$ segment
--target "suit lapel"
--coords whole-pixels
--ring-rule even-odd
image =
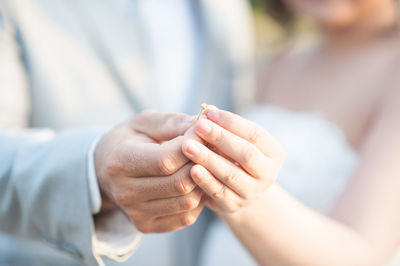
[[[197,86],[190,104],[195,107],[195,112],[203,102],[216,105],[225,109],[231,109],[233,104],[232,82],[231,63],[227,54],[226,42],[222,38],[224,29],[221,21],[223,21],[224,11],[220,9],[221,5],[216,4],[214,0],[197,0],[196,2],[199,15],[199,19],[203,34],[203,58],[201,67],[197,74]]]
[[[162,100],[157,92],[153,82],[154,74],[150,54],[148,50],[149,43],[140,18],[140,14],[135,6],[127,13],[127,17],[121,17],[115,9],[112,2],[95,0],[81,1],[75,0],[76,9],[83,10],[79,17],[92,45],[107,67],[135,111],[140,111],[146,108],[158,108]],[[194,13],[197,20],[198,29],[202,43],[197,69],[195,73],[191,92],[184,111],[195,114],[203,101],[229,110],[232,106],[232,84],[227,84],[231,79],[230,66],[224,41],[220,39],[222,30],[219,24],[219,16],[223,16],[224,10],[220,10],[221,5],[213,4],[213,0],[191,0],[193,5]],[[89,12],[95,8],[94,12]],[[132,16],[132,11],[136,13]]]
[[[218,97],[215,92],[219,90],[217,81],[220,76],[221,78],[221,69],[224,69],[220,65],[224,63],[224,57],[223,53],[220,53],[220,44],[218,41],[217,27],[218,29],[217,21],[214,16],[215,12],[213,4],[205,0],[196,0],[192,2],[198,24],[198,30],[201,34],[202,48],[200,52],[201,60],[198,60],[199,64],[195,73],[191,96],[188,101],[186,111],[190,113],[196,113],[200,107],[201,103],[205,102],[212,104],[220,105]]]
[[[137,15],[138,13],[134,6],[124,14],[115,9],[115,6],[112,1],[92,1],[76,1],[76,5],[81,5],[83,10],[80,17],[86,30],[91,43],[98,55],[103,61],[123,93],[129,101],[135,111],[140,111],[147,108],[156,108],[158,105],[157,99],[158,99],[153,82],[149,54],[147,50],[148,45],[146,35],[144,35],[143,26],[140,19]]]

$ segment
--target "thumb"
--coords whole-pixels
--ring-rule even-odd
[[[146,110],[139,114],[132,120],[131,124],[133,129],[150,137],[158,141],[166,141],[184,135],[191,125],[194,118],[188,115],[180,113],[169,113],[159,112],[151,110]]]

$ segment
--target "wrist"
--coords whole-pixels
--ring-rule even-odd
[[[105,164],[105,162],[101,160],[102,158],[103,152],[101,148],[101,144],[102,138],[99,138],[98,140],[95,148],[92,155],[94,160],[94,169],[97,182],[98,186],[98,190],[100,195],[101,200],[99,208],[99,212],[102,213],[110,211],[116,208],[115,204],[107,193],[106,189],[104,189],[105,183],[104,185],[104,180],[103,178],[106,174],[104,170],[101,166]]]
[[[100,213],[102,213],[106,212],[111,211],[117,208],[117,207],[113,201],[110,198],[104,190],[100,187],[101,200],[101,204]]]
[[[115,209],[115,206],[105,192],[102,187],[102,181],[100,177],[102,173],[99,167],[98,153],[99,153],[98,149],[101,144],[104,134],[105,133],[101,134],[93,141],[88,153],[88,169],[89,189],[91,205],[91,211],[93,215],[97,214],[101,212],[105,212],[110,210]],[[102,164],[102,162],[99,163]]]
[[[257,209],[256,205],[258,204],[255,202],[253,202],[247,206],[243,207],[239,210],[238,211],[229,213],[225,212],[221,212],[217,213],[217,215],[221,220],[230,225],[234,225],[232,224],[238,225],[243,224],[245,220],[252,216]]]
[[[258,198],[253,201],[248,205],[242,208],[238,211],[233,213],[217,213],[220,219],[226,223],[232,225],[242,225],[246,223],[249,219],[251,220],[255,218],[261,212],[262,212],[265,207],[265,202],[275,202],[271,199],[274,197],[273,195],[279,186],[277,184],[273,184],[265,191],[260,194]]]

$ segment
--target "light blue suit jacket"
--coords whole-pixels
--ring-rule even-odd
[[[147,45],[136,13],[128,17],[119,17],[114,1],[98,0],[0,0],[0,242],[0,265],[96,265],[97,261],[92,251],[93,224],[88,193],[86,158],[89,147],[101,131],[89,128],[93,126],[110,126],[129,118],[137,112],[146,108],[157,108],[161,100],[152,83],[152,69],[146,49]],[[242,104],[253,91],[251,63],[252,50],[251,21],[247,4],[244,0],[192,0],[201,34],[205,40],[203,54],[194,88],[185,110],[189,113],[195,113],[202,102],[213,104],[225,109],[231,109]],[[190,259],[177,262],[184,265],[195,263]]]

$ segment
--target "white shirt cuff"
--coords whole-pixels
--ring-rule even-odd
[[[94,155],[97,145],[101,138],[101,136],[98,136],[93,142],[89,150],[88,155],[87,163],[88,174],[89,194],[90,200],[91,214],[94,215],[99,213],[101,208],[102,201],[99,187],[95,168]]]
[[[96,256],[104,256],[116,261],[124,261],[132,255],[137,248],[141,241],[143,234],[137,230],[126,215],[121,210],[117,209],[103,214],[99,214],[101,207],[102,203],[100,190],[95,169],[94,154],[98,143],[103,135],[101,135],[93,141],[88,153],[87,163],[89,191],[91,214],[94,215],[99,213],[94,222],[93,243],[93,251]]]
[[[126,260],[135,252],[141,241],[143,234],[139,232],[126,215],[120,209],[115,209],[115,210],[96,216],[95,222],[95,233],[92,240],[94,253],[98,256],[106,257],[115,261],[122,262]]]

